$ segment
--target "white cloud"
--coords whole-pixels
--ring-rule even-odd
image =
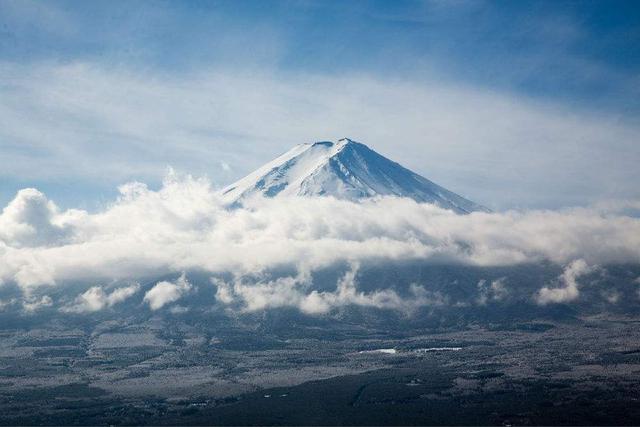
[[[577,279],[580,277],[590,273],[594,270],[594,267],[589,266],[584,260],[578,259],[567,265],[558,280],[562,286],[553,288],[545,287],[540,290],[536,298],[537,302],[542,305],[550,303],[560,303],[569,302],[575,300],[579,297],[579,285]]]
[[[29,235],[11,231],[32,225],[30,218],[0,222],[0,281],[16,283],[26,291],[44,285],[52,285],[71,280],[95,282],[113,279],[134,280],[141,277],[175,273],[197,269],[214,273],[231,272],[239,276],[285,267],[308,272],[346,261],[363,263],[382,262],[386,260],[418,260],[484,266],[504,266],[546,260],[562,265],[581,258],[589,264],[640,263],[640,218],[625,215],[619,208],[611,211],[585,208],[560,211],[532,211],[457,215],[429,204],[419,204],[409,199],[383,198],[355,203],[327,198],[308,199],[303,198],[256,200],[246,208],[226,209],[205,179],[182,178],[171,172],[160,189],[154,192],[139,182],[122,186],[120,199],[95,214],[51,211]],[[64,223],[64,238],[50,230]]]
[[[327,291],[319,292],[315,290],[308,292],[310,285],[310,275],[302,273],[295,277],[282,277],[269,282],[253,281],[245,282],[239,278],[230,283],[214,279],[213,282],[217,287],[216,299],[225,304],[241,303],[243,310],[248,312],[281,307],[294,307],[307,314],[324,314],[334,309],[350,305],[399,310],[409,313],[419,307],[428,306],[444,305],[446,301],[444,297],[438,293],[429,292],[422,287],[414,284],[410,285],[410,296],[404,298],[391,289],[378,290],[368,293],[358,291],[356,277],[358,270],[358,265],[352,265],[351,269],[338,281],[335,291]]]
[[[151,310],[157,310],[161,308],[165,305],[179,300],[183,295],[191,290],[192,286],[187,280],[185,274],[183,274],[174,282],[160,281],[153,288],[146,292],[143,300],[148,303]]]
[[[26,247],[62,243],[68,238],[70,230],[68,221],[76,221],[85,214],[77,210],[69,210],[61,214],[55,204],[47,199],[43,193],[33,188],[27,188],[19,191],[14,199],[4,208],[0,217],[0,241],[10,241],[13,247]]]
[[[409,287],[410,294],[407,298],[399,296],[395,291],[389,289],[379,290],[368,293],[358,291],[356,281],[357,267],[348,272],[338,282],[336,291],[330,292],[319,292],[315,290],[303,298],[299,305],[301,311],[311,314],[322,314],[338,307],[351,305],[399,310],[409,313],[420,307],[427,306],[438,306],[446,304],[446,300],[441,294],[428,291],[421,286],[413,284]]]
[[[139,284],[135,284],[125,287],[117,288],[107,295],[107,305],[112,306],[121,302],[122,302],[130,297],[138,291],[140,287]]]
[[[107,307],[110,307],[127,299],[136,293],[140,287],[139,283],[132,285],[118,288],[109,293],[105,292],[103,288],[99,286],[95,286],[90,288],[76,298],[73,304],[63,307],[60,311],[67,312],[72,312],[79,313],[100,311]]]
[[[85,292],[77,297],[74,305],[64,309],[61,311],[76,312],[93,312],[101,310],[106,306],[106,296],[102,288],[98,286],[95,286],[90,288]]]

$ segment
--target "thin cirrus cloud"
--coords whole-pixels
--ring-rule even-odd
[[[92,190],[113,187],[134,179],[158,184],[168,164],[196,175],[208,175],[218,187],[227,184],[298,143],[349,136],[450,189],[493,208],[555,208],[589,204],[604,199],[637,199],[640,195],[636,182],[640,180],[638,168],[640,128],[633,121],[595,111],[567,107],[439,79],[403,80],[363,74],[323,75],[296,75],[262,70],[247,72],[221,68],[178,75],[147,72],[76,62],[65,65],[43,63],[29,67],[5,63],[0,72],[4,84],[0,89],[0,138],[3,155],[3,197],[7,200],[26,183],[41,183],[46,189],[64,185],[74,191],[64,193],[64,205],[76,205],[95,197]]]

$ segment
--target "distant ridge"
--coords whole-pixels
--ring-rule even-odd
[[[324,141],[300,144],[243,178],[220,191],[223,198],[229,204],[240,203],[246,198],[261,195],[266,197],[289,196],[331,196],[354,201],[365,198],[384,195],[411,198],[419,202],[433,203],[443,208],[452,210],[458,213],[468,213],[489,210],[442,187],[375,152],[365,145],[344,137],[337,142]]]

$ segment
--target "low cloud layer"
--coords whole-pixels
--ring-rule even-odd
[[[85,281],[92,284],[65,310],[83,312],[106,308],[131,295],[138,288],[123,288],[108,292],[94,284],[110,280],[135,280],[142,277],[154,277],[197,269],[213,274],[230,272],[237,279],[218,283],[218,301],[251,310],[279,306],[295,306],[308,313],[320,313],[344,304],[385,307],[409,307],[409,303],[390,291],[364,294],[358,291],[354,279],[357,268],[342,279],[334,292],[318,292],[308,288],[310,272],[347,261],[354,265],[397,260],[416,260],[477,266],[504,266],[543,261],[568,266],[557,286],[549,285],[538,294],[539,303],[570,301],[578,295],[577,278],[592,266],[616,263],[640,263],[640,219],[625,212],[638,205],[622,204],[557,211],[515,211],[458,215],[431,205],[390,197],[356,203],[329,198],[255,199],[242,208],[230,209],[223,205],[207,180],[169,173],[162,187],[155,192],[139,182],[120,187],[120,197],[104,210],[94,213],[77,210],[62,211],[42,193],[33,189],[21,190],[0,216],[0,282],[18,285],[26,294],[45,286],[62,286],[68,281]],[[183,276],[175,282],[161,282],[146,293],[144,300],[153,311],[186,295],[191,286]],[[479,284],[479,291],[484,302],[501,300],[508,291],[503,280]],[[278,268],[288,268],[298,272],[297,276],[270,282],[248,281],[244,278]],[[423,304],[437,304],[438,298],[414,286],[412,299]],[[35,309],[48,301],[29,301]]]

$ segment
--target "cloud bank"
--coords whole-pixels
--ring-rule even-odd
[[[211,273],[217,302],[244,313],[289,306],[308,314],[320,315],[347,305],[397,310],[409,313],[420,307],[447,305],[447,297],[417,284],[410,284],[407,294],[400,295],[391,288],[362,293],[357,286],[358,265],[403,260],[418,260],[435,264],[453,264],[491,267],[548,261],[566,267],[556,283],[544,285],[533,299],[540,305],[575,301],[580,295],[578,279],[593,270],[595,264],[640,263],[640,218],[627,213],[638,208],[637,202],[557,211],[514,211],[458,215],[432,205],[391,197],[364,200],[356,203],[328,198],[250,199],[243,208],[226,207],[208,180],[169,172],[159,191],[135,182],[120,186],[120,197],[97,214],[79,210],[62,210],[37,189],[22,189],[0,214],[0,282],[17,285],[24,293],[23,310],[31,313],[54,304],[43,287],[82,282],[91,283],[112,280],[133,281],[170,274],[183,273],[176,281],[159,281],[145,293],[142,301],[153,311],[172,305],[194,289],[183,272],[195,270]],[[90,313],[109,308],[133,296],[141,287],[137,284],[111,290],[93,285],[58,310],[68,313]],[[352,266],[332,291],[319,291],[313,287],[311,272],[347,262]],[[478,282],[478,305],[504,301],[511,293],[506,278]],[[282,269],[298,272],[292,276],[267,279],[268,272]],[[221,279],[223,272],[233,279]]]
[[[157,192],[140,183],[131,183],[120,187],[120,197],[103,211],[93,214],[78,210],[62,211],[37,190],[22,190],[0,215],[0,281],[16,284],[25,290],[77,280],[96,281],[154,276],[197,269],[213,273],[232,272],[237,275],[254,274],[277,268],[294,268],[302,274],[342,262],[364,263],[391,260],[422,260],[435,263],[456,263],[478,266],[503,266],[547,260],[561,265],[582,259],[586,264],[640,263],[640,219],[623,213],[622,206],[556,211],[531,211],[458,215],[429,204],[420,204],[408,199],[386,198],[367,200],[357,203],[327,198],[256,199],[239,209],[227,209],[207,180],[170,174]],[[162,297],[149,297],[150,304],[161,306]],[[497,296],[501,288],[497,283],[490,291]],[[242,284],[233,284],[234,288],[241,294]],[[556,298],[549,294],[542,299]]]

